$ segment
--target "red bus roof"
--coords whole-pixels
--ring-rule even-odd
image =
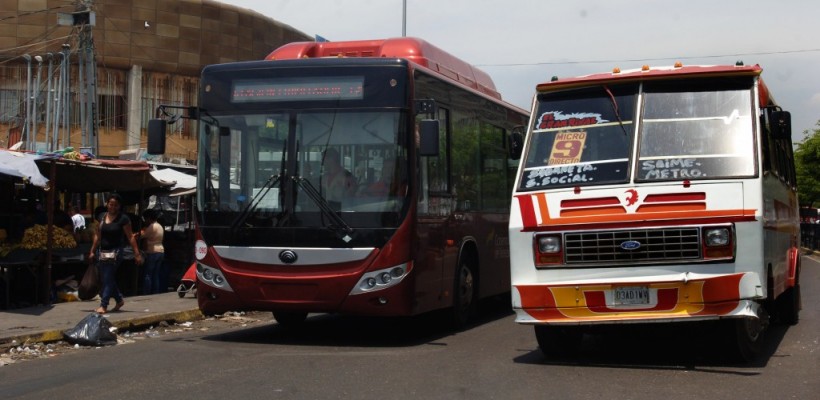
[[[645,66],[639,69],[621,71],[617,69],[607,73],[600,73],[582,76],[566,78],[554,78],[549,82],[542,83],[537,85],[537,92],[547,92],[607,83],[619,83],[635,81],[697,77],[744,76],[759,76],[762,72],[762,68],[758,65],[746,66],[742,65],[688,66],[678,64],[674,66],[654,67]],[[766,106],[774,103],[762,78],[759,82],[761,106]]]
[[[264,60],[276,60],[329,57],[371,57],[400,58],[405,59],[450,79],[455,82],[497,99],[501,100],[501,96],[489,75],[483,71],[431,44],[421,39],[408,37],[390,39],[332,42],[295,42],[283,45],[266,56]]]

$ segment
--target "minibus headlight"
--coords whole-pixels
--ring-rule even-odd
[[[537,238],[538,242],[538,248],[541,253],[557,253],[561,251],[561,245],[560,238],[556,236],[541,236]]]
[[[721,228],[712,228],[706,229],[704,234],[706,246],[711,247],[727,246],[730,242],[730,233],[728,228],[723,227]]]
[[[562,236],[559,234],[543,234],[535,236],[533,247],[534,245],[535,266],[538,268],[548,266],[555,266],[563,263]]]

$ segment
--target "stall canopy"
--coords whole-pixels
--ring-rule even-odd
[[[181,196],[195,193],[196,189],[196,177],[186,173],[181,172],[171,168],[165,168],[151,171],[151,175],[160,182],[171,184],[173,185],[168,189],[168,196]]]
[[[32,154],[8,150],[0,149],[0,174],[9,176],[19,178],[24,182],[40,187],[46,187],[48,184],[48,180],[40,171],[36,162],[38,160],[46,159],[46,156]]]
[[[108,192],[127,192],[163,190],[173,184],[157,180],[151,173],[151,169],[148,163],[144,161],[120,160],[107,160],[97,159],[84,161],[55,158],[37,160],[37,164],[41,173],[48,176],[52,161],[56,167],[54,185],[59,190],[93,193]]]

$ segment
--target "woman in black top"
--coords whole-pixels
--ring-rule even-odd
[[[134,249],[135,264],[142,265],[142,258],[135,238],[132,231],[130,219],[121,211],[122,197],[115,193],[108,195],[106,202],[107,211],[98,217],[100,222],[94,236],[89,256],[89,260],[93,262],[96,257],[98,261],[98,267],[102,284],[100,307],[95,310],[100,314],[107,312],[108,305],[111,297],[115,298],[116,304],[112,311],[118,311],[124,304],[123,297],[116,283],[116,272],[122,260],[122,248],[128,244]]]

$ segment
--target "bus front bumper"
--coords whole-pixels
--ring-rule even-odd
[[[516,322],[524,324],[601,324],[662,322],[678,320],[704,320],[737,317],[757,317],[758,302],[766,297],[759,275],[755,273],[737,273],[724,275],[696,276],[687,275],[681,279],[637,282],[577,283],[563,283],[559,285],[539,284],[514,284],[512,292]]]

